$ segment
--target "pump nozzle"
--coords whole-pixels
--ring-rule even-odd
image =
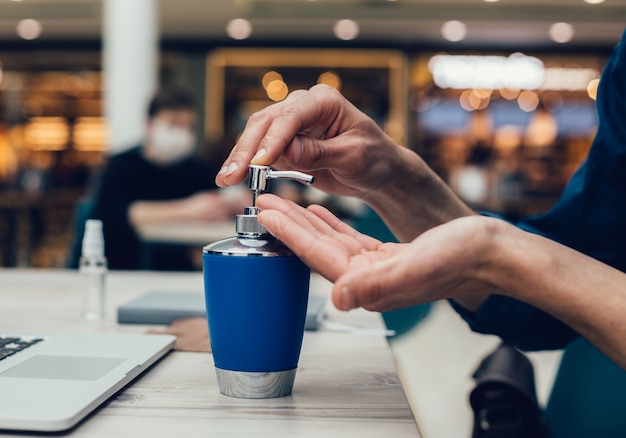
[[[296,171],[277,171],[268,166],[249,165],[249,169],[248,188],[253,191],[253,207],[256,207],[256,199],[258,195],[269,190],[269,179],[289,179],[298,181],[307,184],[314,184],[314,177],[305,173]]]
[[[236,225],[236,229],[239,236],[257,237],[256,236],[268,235],[268,231],[258,223],[257,219],[258,209],[256,206],[256,200],[259,195],[269,190],[269,179],[292,179],[307,184],[312,184],[314,181],[314,177],[305,173],[294,171],[277,171],[268,166],[249,165],[249,169],[248,188],[253,191],[253,201],[251,207],[246,207],[243,214],[237,215]]]

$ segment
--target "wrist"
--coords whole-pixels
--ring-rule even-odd
[[[507,243],[503,235],[508,224],[501,220],[479,216],[473,216],[470,220],[473,224],[471,233],[468,233],[469,239],[462,244],[474,254],[465,265],[465,271],[458,274],[465,279],[465,287],[459,288],[458,295],[454,296],[453,300],[469,311],[476,314],[489,297],[494,294],[505,295],[502,283],[502,278],[506,278],[510,274],[505,270],[513,263],[505,263]]]
[[[524,296],[529,286],[529,280],[537,276],[532,274],[537,266],[548,266],[550,261],[543,252],[537,250],[533,242],[535,236],[520,229],[502,220],[490,218],[483,218],[490,223],[489,243],[485,250],[485,256],[478,276],[482,281],[491,285],[494,293],[524,301],[528,298]]]
[[[417,154],[406,148],[398,146],[398,150],[387,160],[390,162],[388,178],[374,190],[367,193],[361,198],[379,213],[399,240],[403,242],[411,241],[426,230],[460,217],[476,214],[470,208],[459,199],[449,186],[435,174]]]

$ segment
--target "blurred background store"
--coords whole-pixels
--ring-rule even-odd
[[[587,151],[596,128],[595,93],[604,63],[626,25],[626,0],[136,0],[0,0],[0,266],[63,267],[74,238],[74,218],[78,202],[91,191],[108,156],[134,144],[142,135],[145,106],[152,91],[162,86],[184,86],[195,94],[200,105],[198,153],[208,159],[222,161],[252,112],[284,98],[289,91],[323,82],[334,86],[384,127],[396,141],[417,151],[470,205],[512,218],[548,210]]]

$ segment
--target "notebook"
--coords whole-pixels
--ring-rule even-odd
[[[0,429],[46,432],[63,431],[74,426],[96,408],[149,367],[170,350],[175,340],[175,336],[163,335],[88,334],[19,334],[18,333],[0,333]]]
[[[150,291],[119,306],[117,315],[118,323],[153,324],[161,324],[168,325],[177,319],[195,317],[206,317],[205,299],[203,293],[193,292]],[[326,297],[322,295],[309,294],[305,326],[305,330],[318,330],[319,322],[325,309]]]

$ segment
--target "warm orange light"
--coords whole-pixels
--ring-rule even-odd
[[[525,142],[528,146],[541,147],[551,146],[557,137],[558,131],[557,123],[552,114],[547,111],[539,111],[533,115],[531,119],[525,135]]]
[[[107,149],[108,135],[104,118],[98,117],[81,117],[76,119],[73,129],[72,136],[73,145],[76,150],[89,151],[102,151]]]
[[[589,83],[587,87],[587,91],[588,95],[591,99],[596,100],[599,83],[600,79],[594,79],[589,82]]]
[[[288,94],[288,88],[286,84],[281,80],[273,80],[268,86],[266,90],[269,98],[274,101],[280,101],[284,99]]]
[[[318,78],[317,83],[320,84],[324,84],[332,87],[336,89],[341,89],[341,80],[339,76],[335,72],[329,71],[330,72],[325,72],[321,74]]]
[[[32,117],[26,125],[24,133],[26,146],[34,150],[61,150],[66,148],[69,140],[69,125],[66,119],[62,117]]]
[[[267,90],[268,86],[273,81],[279,80],[277,81],[282,81],[283,79],[282,75],[275,71],[269,71],[264,74],[262,79],[262,83],[263,87]]]
[[[481,95],[486,95],[480,92],[476,93],[476,90],[465,90],[460,97],[460,103],[461,107],[467,111],[472,111],[481,110],[486,108],[490,102],[490,97],[481,97]]]
[[[459,101],[462,108],[467,111],[474,111],[475,109],[470,102],[470,97],[472,94],[471,90],[465,90],[461,95]]]
[[[477,96],[482,99],[489,99],[492,94],[493,90],[483,88],[473,89],[473,93]]]
[[[535,92],[531,91],[522,91],[518,97],[518,104],[521,109],[526,112],[530,112],[534,111],[537,107],[539,103],[539,97]]]
[[[520,92],[520,89],[504,88],[503,88],[499,90],[500,94],[504,99],[509,100],[513,100],[517,98]]]

